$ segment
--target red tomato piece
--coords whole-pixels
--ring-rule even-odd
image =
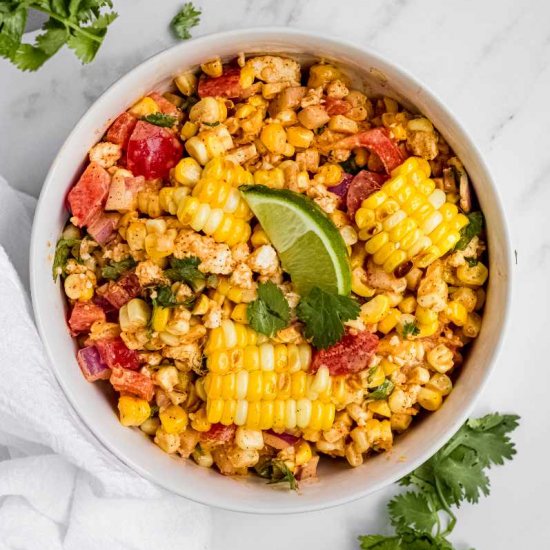
[[[108,195],[111,178],[108,172],[97,163],[91,162],[86,168],[76,184],[69,193],[67,199],[70,210],[75,220],[75,225],[82,227],[88,225],[102,210]]]
[[[172,103],[160,94],[156,92],[151,92],[148,96],[156,102],[159,107],[160,112],[167,115],[172,116],[178,119],[178,120],[182,118],[182,111],[178,108]]]
[[[362,170],[356,174],[351,183],[347,192],[346,203],[348,213],[350,217],[354,217],[356,212],[360,207],[363,201],[373,193],[381,188],[384,182],[388,179],[387,176],[366,170]]]
[[[241,94],[243,90],[240,81],[240,73],[241,71],[239,67],[230,67],[224,66],[223,73],[221,76],[216,78],[203,76],[199,79],[198,88],[198,94],[200,98],[210,97],[238,98]]]
[[[131,370],[137,370],[139,367],[139,354],[134,350],[130,350],[124,343],[120,337],[112,338],[97,340],[95,344],[99,352],[101,359],[106,365],[112,369],[118,367]]]
[[[113,370],[109,379],[114,389],[119,392],[130,393],[149,401],[153,398],[154,392],[154,388],[153,381],[147,376],[141,373],[125,369],[116,366]]]
[[[341,99],[331,98],[327,98],[325,102],[325,108],[327,112],[330,116],[339,115],[343,115],[351,110],[352,106],[348,101]]]
[[[212,424],[210,430],[201,433],[201,439],[205,441],[215,442],[220,443],[226,443],[232,441],[235,435],[236,430],[236,426],[232,425],[226,426],[220,423]]]
[[[68,322],[71,334],[74,336],[81,332],[88,331],[93,323],[97,321],[106,321],[106,316],[104,310],[99,306],[91,302],[76,302],[71,312]]]
[[[327,366],[331,375],[345,375],[359,372],[368,367],[369,362],[377,347],[379,339],[376,335],[367,331],[352,331],[348,329],[343,337],[339,342],[328,348],[319,350],[315,354],[311,368],[311,372],[316,372],[322,365]]]
[[[169,172],[176,164],[182,155],[182,145],[172,132],[166,128],[157,126],[144,121],[138,121],[128,143],[127,160],[128,169],[137,176],[143,176],[147,179],[166,178]]]
[[[118,144],[125,150],[131,135],[137,123],[137,119],[128,112],[124,112],[116,118],[109,128],[106,135],[106,141]]]
[[[100,297],[104,299],[117,309],[119,309],[130,300],[138,295],[141,289],[138,277],[132,272],[124,275],[117,281],[111,281],[105,285],[103,285],[97,289],[97,292]]]
[[[351,149],[358,147],[364,147],[377,154],[383,164],[385,169],[388,174],[405,160],[405,156],[399,147],[390,137],[389,129],[384,128],[374,128],[345,138],[335,143],[334,148]]]

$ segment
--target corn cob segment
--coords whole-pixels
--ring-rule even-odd
[[[235,218],[239,218],[248,220],[252,217],[252,213],[237,188],[225,181],[211,178],[202,178],[193,189],[192,195],[197,198],[202,203],[206,203],[215,208],[220,208],[226,213],[232,214]]]
[[[410,259],[418,267],[424,268],[451,250],[460,238],[460,231],[468,222],[468,218],[458,210],[454,204],[447,202],[445,192],[435,188],[435,182],[429,178],[430,172],[429,164],[423,158],[411,157],[393,171],[392,176],[380,189],[365,199],[356,214],[356,223],[360,230],[359,238],[365,241],[365,250],[373,256],[373,261],[389,273]]]
[[[231,246],[248,240],[251,233],[250,225],[244,220],[225,212],[220,208],[214,208],[210,204],[202,202],[196,197],[185,196],[179,203],[177,211],[177,216],[179,220],[184,226],[188,226],[197,231],[201,231],[208,235],[213,237],[216,242],[225,243]]]

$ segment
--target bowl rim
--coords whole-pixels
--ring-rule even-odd
[[[59,384],[69,403],[89,434],[126,466],[154,484],[198,503],[237,512],[281,515],[310,512],[329,508],[352,502],[385,488],[416,468],[441,448],[467,419],[493,372],[509,327],[513,282],[513,267],[510,231],[498,188],[480,150],[468,131],[463,127],[458,118],[427,85],[390,57],[369,46],[364,46],[343,38],[309,30],[276,26],[259,26],[206,34],[167,48],[151,56],[133,67],[105,89],[82,115],[59,149],[48,171],[39,196],[32,227],[29,264],[31,296],[36,325]],[[39,220],[46,214],[47,206],[43,198],[48,188],[54,185],[53,176],[73,138],[98,103],[105,100],[142,68],[161,62],[164,56],[193,47],[198,48],[211,41],[241,39],[262,34],[269,35],[269,39],[302,38],[320,41],[328,48],[339,46],[360,54],[367,54],[374,61],[389,66],[411,83],[420,87],[427,100],[437,106],[453,123],[470,148],[486,178],[495,202],[494,207],[502,221],[502,250],[505,263],[502,267],[506,276],[502,282],[506,299],[502,307],[501,329],[495,340],[491,355],[486,362],[479,384],[467,403],[462,404],[453,421],[445,431],[445,436],[435,439],[413,458],[404,462],[401,470],[363,489],[359,487],[353,494],[308,505],[291,504],[283,509],[258,508],[254,503],[236,504],[228,497],[216,499],[204,497],[200,494],[184,494],[132,460],[132,458],[110,443],[84,419],[77,404],[77,398],[57,367],[47,334],[47,316],[41,305],[41,297],[37,291],[39,278],[43,275],[37,261],[42,250]]]

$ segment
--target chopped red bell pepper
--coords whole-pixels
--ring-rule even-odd
[[[385,169],[388,174],[397,167],[405,160],[405,156],[397,144],[391,139],[389,130],[385,128],[374,128],[342,139],[335,143],[333,148],[338,149],[352,149],[358,147],[364,147],[377,154],[383,164]]]
[[[345,334],[339,342],[328,348],[319,350],[314,355],[311,367],[311,372],[316,372],[322,365],[328,368],[331,375],[345,375],[362,371],[367,368],[370,360],[374,354],[378,344],[379,338],[374,334],[367,331],[352,331],[347,329]]]
[[[97,294],[108,302],[117,309],[119,309],[130,300],[136,297],[141,290],[141,286],[138,277],[132,272],[124,274],[118,281],[111,281],[97,289]]]
[[[211,429],[206,432],[201,432],[201,439],[205,441],[221,443],[226,443],[233,440],[236,430],[236,426],[232,425],[226,426],[220,423],[216,423],[211,425]]]
[[[325,108],[327,112],[330,116],[339,115],[343,115],[351,110],[352,106],[348,101],[341,99],[332,98],[328,97],[325,102]]]
[[[132,115],[128,112],[124,112],[116,118],[109,128],[106,135],[106,141],[118,144],[125,150],[131,135],[137,123],[137,118]]]
[[[207,77],[203,75],[199,80],[198,87],[198,94],[200,98],[211,97],[239,98],[243,90],[240,81],[241,68],[232,66],[224,66],[223,73],[220,77]]]
[[[80,302],[76,301],[72,310],[68,322],[71,334],[74,336],[81,332],[88,331],[93,323],[97,321],[106,321],[106,316],[104,310],[99,306],[92,302]]]
[[[154,397],[154,385],[152,379],[141,373],[118,367],[112,368],[112,373],[109,379],[114,389],[119,392],[132,394],[149,401]]]
[[[161,113],[174,117],[179,120],[182,118],[182,111],[172,103],[160,94],[156,92],[151,92],[148,96],[156,102],[159,107]]]
[[[386,180],[388,179],[386,175],[380,174],[366,170],[362,170],[355,175],[348,189],[346,200],[347,209],[349,216],[353,218],[356,212],[360,207],[363,201],[376,191],[380,189]]]
[[[157,126],[144,121],[138,121],[128,143],[127,158],[128,169],[136,176],[143,176],[147,179],[166,178],[169,172],[177,163],[182,155],[182,145],[173,133],[166,128]]]

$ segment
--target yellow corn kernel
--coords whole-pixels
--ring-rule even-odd
[[[457,301],[450,301],[447,305],[445,312],[446,317],[453,323],[458,326],[463,326],[466,322],[468,316],[468,312],[463,304]]]
[[[439,344],[427,353],[427,359],[428,363],[432,368],[438,372],[443,374],[450,370],[453,366],[454,362],[453,357],[453,353],[448,347],[443,344]]]
[[[385,417],[390,418],[392,413],[388,404],[386,400],[378,400],[368,403],[368,409],[374,413]]]
[[[209,299],[205,294],[201,294],[195,303],[192,312],[193,315],[205,315],[208,311],[210,303]]]
[[[175,77],[174,82],[176,86],[183,95],[188,96],[192,95],[195,93],[197,85],[197,78],[194,73],[190,72],[185,73]]]
[[[438,316],[437,312],[419,305],[416,305],[415,315],[420,325],[421,324],[428,325],[432,324],[438,320]]]
[[[388,297],[381,294],[376,296],[361,306],[360,318],[364,323],[369,324],[379,323],[388,313],[390,305]]]
[[[310,445],[306,441],[302,441],[297,445],[295,452],[295,462],[296,466],[300,466],[305,464],[311,460],[312,456],[312,451]]]
[[[222,62],[220,56],[214,59],[203,64],[201,64],[201,68],[202,72],[211,77],[216,78],[222,76],[223,70]]]
[[[210,399],[207,403],[207,418],[210,423],[218,423],[220,422],[224,407],[224,401],[221,399]]]
[[[431,377],[429,381],[426,385],[426,387],[435,391],[439,393],[443,396],[448,395],[452,390],[453,385],[451,379],[447,375],[440,373],[436,373]]]
[[[378,326],[378,331],[382,332],[383,334],[387,334],[393,330],[397,325],[400,319],[401,315],[400,311],[395,308],[391,308],[383,318],[379,321]]]
[[[420,406],[427,410],[432,411],[436,411],[441,407],[442,401],[442,396],[439,392],[432,389],[426,387],[422,387],[419,392],[418,397],[418,402]]]
[[[240,75],[240,84],[243,89],[249,88],[254,83],[255,75],[255,71],[253,65],[246,65],[241,68]]]
[[[378,365],[378,366],[372,368],[369,372],[367,380],[367,388],[374,388],[379,386],[384,383],[385,377],[384,370],[382,366]]]
[[[144,97],[137,102],[129,109],[129,113],[138,118],[142,118],[149,115],[157,113],[161,110],[158,105],[151,97]]]
[[[321,166],[314,178],[314,181],[322,184],[328,187],[330,187],[338,185],[342,179],[343,171],[342,167],[338,164],[326,163]]]
[[[424,324],[420,323],[417,325],[419,330],[417,337],[420,338],[426,338],[435,334],[439,329],[439,323],[437,320],[432,323]]]
[[[248,324],[248,320],[247,311],[248,306],[245,302],[241,304],[237,304],[233,309],[231,315],[231,319],[239,323]]]
[[[458,267],[456,273],[458,279],[463,283],[467,285],[474,286],[482,286],[486,282],[488,275],[488,271],[486,267],[483,263],[479,262],[474,266],[470,266],[467,264]]]
[[[192,187],[198,182],[202,171],[201,167],[197,161],[189,156],[179,161],[174,170],[174,179],[181,185]]]
[[[399,310],[403,313],[411,314],[415,311],[416,305],[417,307],[416,298],[413,296],[409,296],[405,298],[398,304],[398,306]]]
[[[166,433],[172,434],[181,433],[187,427],[188,421],[188,416],[184,409],[178,405],[171,405],[159,413],[159,416],[162,426]]]
[[[189,120],[192,122],[200,123],[212,125],[226,121],[227,116],[227,109],[224,100],[211,97],[204,97],[193,106],[189,112]]]
[[[316,88],[327,84],[332,81],[341,77],[341,73],[339,69],[329,64],[318,64],[310,67],[308,82],[307,84],[309,88]]]
[[[199,432],[205,432],[209,431],[211,427],[211,423],[207,419],[206,409],[201,407],[198,411],[189,415],[191,419],[191,427],[195,430]]]
[[[380,363],[380,367],[381,366],[385,376],[387,377],[389,376],[398,369],[398,366],[394,363],[385,358],[383,358]]]
[[[128,395],[120,395],[118,402],[118,407],[120,418],[120,422],[125,426],[139,426],[149,418],[151,413],[151,409],[149,403],[144,399]]]
[[[84,273],[74,273],[67,276],[64,282],[64,289],[65,293],[69,299],[83,302],[91,300],[94,294],[95,275],[91,272]]]
[[[138,298],[134,298],[122,306],[119,311],[119,323],[122,331],[127,332],[134,331],[147,325],[151,316],[151,310],[147,303],[143,300]]]
[[[160,307],[162,306],[154,306],[152,316],[152,320],[151,324],[154,331],[159,332],[165,331],[167,325],[170,318],[170,308]]]
[[[297,148],[301,148],[306,149],[312,144],[314,137],[314,132],[302,126],[292,126],[286,129],[287,140],[291,145]]]
[[[185,142],[197,134],[199,126],[195,123],[188,121],[183,124],[180,132],[180,136]]]
[[[352,269],[352,291],[359,296],[368,298],[374,296],[375,290],[371,287],[366,284],[366,273],[364,269],[360,267]]]
[[[450,293],[453,300],[461,303],[466,309],[469,313],[475,310],[476,306],[477,298],[476,293],[473,289],[465,287],[461,287]]]
[[[404,413],[392,413],[390,420],[391,424],[391,429],[396,432],[400,433],[408,429],[412,421],[412,416],[408,414]]]
[[[271,123],[264,126],[261,132],[260,139],[265,146],[271,153],[278,154],[283,154],[286,143],[286,134],[283,126],[279,123]]]
[[[480,316],[476,312],[472,312],[468,314],[467,319],[462,328],[464,335],[470,338],[475,338],[478,336],[481,329],[481,323],[482,321]]]

